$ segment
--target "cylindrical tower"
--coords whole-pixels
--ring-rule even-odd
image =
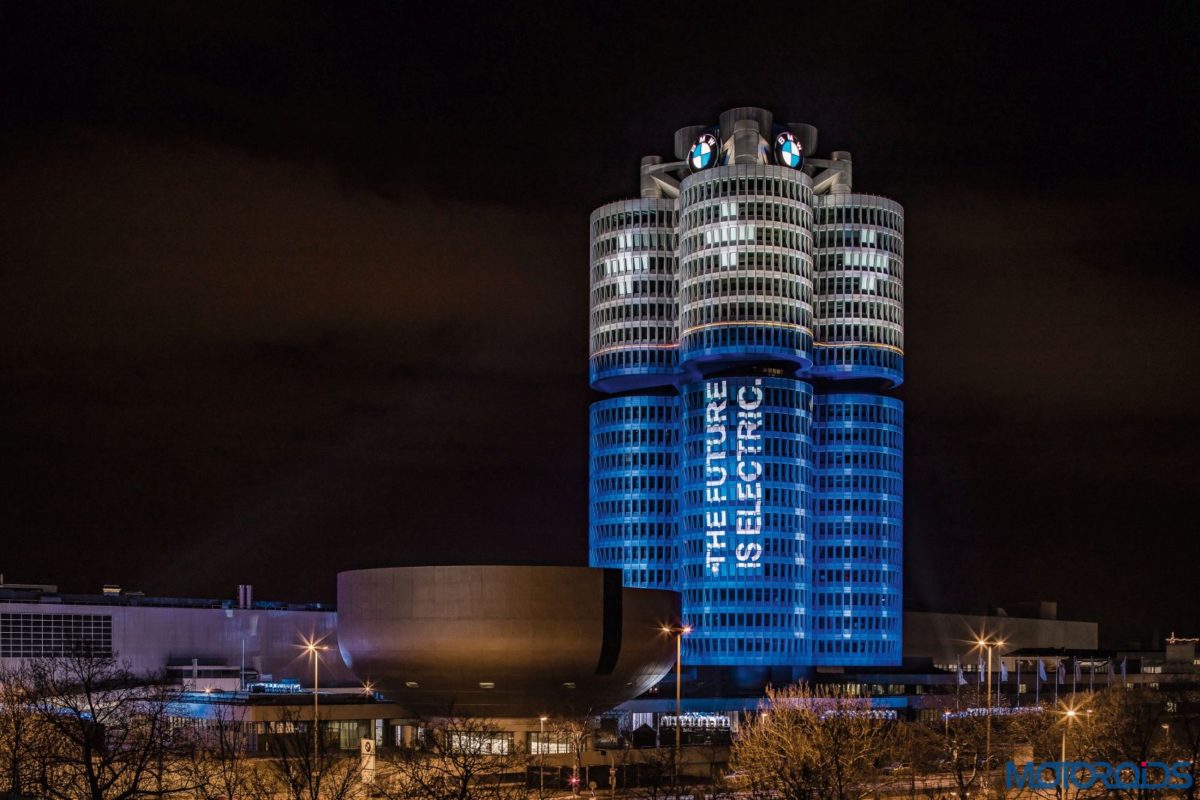
[[[805,370],[812,365],[812,180],[800,170],[769,164],[734,164],[699,171],[682,180],[680,211],[680,364],[692,376],[732,365],[774,363],[790,365],[791,374]]]
[[[779,124],[768,110],[748,107],[727,110],[716,124],[686,126],[675,132],[672,162],[655,155],[642,159],[638,174],[642,198],[603,205],[591,217],[591,384],[614,397],[592,405],[591,564],[621,568],[627,585],[681,590],[684,621],[692,628],[683,645],[686,663],[740,676],[780,674],[815,665],[892,665],[901,659],[902,403],[885,392],[903,382],[903,208],[889,199],[853,192],[850,153],[838,150],[816,159],[817,130],[803,123]]]
[[[678,337],[676,229],[677,221],[676,201],[670,199],[646,198],[614,202],[598,208],[591,216],[590,235],[591,273],[589,382],[598,390],[612,392],[672,384],[677,371]]]
[[[590,566],[621,569],[625,586],[675,589],[677,568],[678,490],[678,397],[671,396],[631,395],[600,400],[590,407]]]
[[[683,472],[680,543],[681,584],[685,620],[694,628],[687,642],[689,663],[708,665],[790,665],[808,663],[805,616],[809,583],[805,532],[810,491],[812,390],[808,384],[792,378],[747,375],[709,378],[682,386]]]
[[[813,376],[835,379],[878,378],[898,386],[903,380],[903,209],[897,202],[873,195],[846,193],[817,196],[815,208],[815,331]]]
[[[901,658],[902,608],[902,501],[903,405],[898,399],[874,394],[836,393],[818,395],[814,401],[813,432],[815,455],[811,540],[813,569],[811,634],[813,663],[820,665],[899,665]]]

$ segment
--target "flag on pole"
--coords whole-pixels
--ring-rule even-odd
[[[1122,661],[1120,665],[1120,670],[1121,676],[1123,683],[1127,680],[1127,657],[1123,657]]]
[[[961,663],[961,659],[959,659],[957,665],[957,681],[958,685],[966,685],[967,681],[965,678],[963,668]]]
[[[1074,657],[1073,660],[1074,676],[1073,674],[1074,681],[1078,682],[1081,678],[1081,666],[1080,661],[1078,657]]]
[[[999,667],[1000,677],[1000,682],[1003,683],[1008,681],[1008,671],[1006,667],[1005,662],[1001,658]]]
[[[1037,661],[1037,677],[1039,682],[1048,682],[1048,679],[1044,663],[1042,659],[1038,658]]]
[[[1058,665],[1056,674],[1057,684],[1065,684],[1065,665],[1061,659],[1058,663]]]
[[[1114,681],[1114,672],[1113,663],[1110,658],[1107,663],[1107,684],[1111,686]]]
[[[982,685],[984,678],[986,667],[982,653],[980,653],[978,657],[978,683]]]

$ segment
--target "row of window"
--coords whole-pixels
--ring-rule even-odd
[[[677,348],[663,348],[653,347],[649,349],[633,346],[602,352],[597,352],[591,357],[589,365],[590,378],[593,382],[617,374],[625,375],[633,373],[652,374],[667,376],[676,373],[678,361]]]
[[[686,259],[691,255],[711,248],[735,245],[752,245],[760,247],[779,247],[811,255],[813,251],[813,237],[808,231],[800,228],[783,228],[766,225],[731,225],[704,229],[698,232],[681,236],[679,252],[680,257]]]
[[[874,447],[881,447],[899,450],[902,446],[902,433],[894,428],[824,426],[814,426],[813,431],[814,442],[819,446],[850,445],[858,445]]]
[[[829,568],[822,568],[814,570],[815,584],[846,584],[850,583],[896,585],[899,574],[899,570],[894,567],[888,570],[878,569],[859,568],[853,567],[835,569]]]
[[[815,592],[812,596],[814,607],[813,611],[814,615],[821,613],[826,609],[838,610],[846,607],[882,608],[896,607],[899,603],[899,595],[894,592],[890,593],[862,592]]]
[[[894,617],[883,617],[872,614],[853,614],[849,616],[840,615],[836,616],[823,616],[815,614],[810,617],[809,627],[814,633],[826,631],[887,631],[896,630],[898,618]]]
[[[814,404],[814,415],[817,420],[824,422],[839,422],[844,421],[878,423],[900,426],[902,422],[902,408],[898,401],[882,397],[871,397],[860,395],[833,395],[818,395]]]
[[[845,319],[850,318],[883,321],[899,325],[903,323],[902,308],[898,305],[886,302],[862,300],[839,300],[823,300],[815,304],[814,311],[816,317],[823,322],[830,319]]]
[[[898,256],[903,254],[903,239],[897,235],[889,232],[868,229],[837,229],[819,231],[815,233],[816,248],[823,249],[854,247],[871,248],[894,254]]]
[[[736,322],[744,322],[793,325],[811,331],[813,319],[811,307],[796,303],[783,303],[760,299],[744,300],[715,300],[699,305],[684,306],[681,317],[681,325],[686,330],[706,325]]]
[[[678,261],[673,255],[661,256],[642,254],[629,254],[616,257],[597,260],[593,262],[591,280],[593,284],[613,276],[641,274],[656,274],[674,276],[678,270]]]
[[[899,516],[893,522],[883,521],[847,521],[843,519],[829,520],[817,518],[812,521],[811,526],[814,541],[845,539],[845,538],[866,539],[899,543],[901,541]]]
[[[902,510],[900,501],[879,498],[837,497],[818,497],[813,504],[816,515],[834,515],[839,516],[864,515],[900,518]]]
[[[868,205],[831,205],[820,200],[814,209],[815,225],[873,225],[890,228],[897,231],[903,231],[903,215],[895,209]]]
[[[654,323],[647,321],[647,324],[636,324],[629,327],[611,327],[594,332],[592,339],[594,351],[618,345],[633,344],[673,344],[676,340],[676,328],[674,322],[660,322]]]
[[[768,629],[772,631],[784,631],[799,630],[801,626],[801,617],[797,611],[790,614],[755,612],[712,612],[698,614],[688,620],[689,624],[701,629],[719,629],[730,634],[736,629]]]
[[[813,263],[810,257],[802,253],[768,250],[737,250],[725,249],[717,252],[690,257],[683,262],[680,277],[684,283],[708,276],[720,275],[731,271],[736,272],[752,271],[795,276],[811,286],[812,267]]]
[[[112,656],[112,617],[108,615],[0,613],[0,658],[28,658],[73,656],[108,657]]]
[[[698,177],[693,177],[691,184],[685,187],[681,193],[681,205],[684,209],[697,202],[725,197],[746,197],[751,195],[765,199],[784,198],[811,205],[813,196],[807,176],[799,172],[789,171],[776,175],[731,176],[727,173],[697,173]]]
[[[628,322],[641,322],[645,321],[673,323],[669,327],[674,330],[673,322],[676,317],[676,307],[670,303],[639,302],[635,303],[626,303],[594,309],[590,317],[594,334],[607,325],[618,325]]]
[[[674,475],[648,475],[636,474],[619,474],[615,477],[594,478],[591,482],[592,490],[599,494],[628,493],[635,492],[673,492],[677,490],[676,479]]]
[[[903,266],[900,257],[877,251],[865,250],[845,250],[833,252],[821,252],[817,254],[814,264],[818,274],[829,274],[841,271],[864,271],[882,274],[897,280],[903,280]]]
[[[676,400],[671,397],[658,398],[652,397],[622,398],[599,401],[591,406],[591,423],[594,430],[602,426],[651,423],[672,423],[677,419]]]
[[[594,514],[599,517],[614,516],[624,514],[651,514],[661,516],[675,517],[678,513],[675,500],[671,499],[649,498],[644,497],[638,498],[626,498],[600,499],[592,502],[591,507]]]
[[[890,477],[874,474],[848,474],[822,473],[818,472],[815,477],[813,487],[815,492],[867,492],[894,495],[899,495],[902,490],[902,481],[898,476]]]
[[[606,547],[594,548],[593,553],[611,563],[616,562],[624,563],[657,561],[658,562],[673,562],[676,557],[674,548],[670,546],[654,545],[626,545],[619,547]]]
[[[885,298],[903,303],[903,287],[899,282],[871,273],[817,277],[815,284],[815,293],[821,296],[846,295],[867,295]]]
[[[812,229],[813,213],[807,205],[766,200],[751,200],[749,201],[726,201],[693,206],[683,213],[681,221],[681,228],[691,229],[707,224],[731,221],[759,221],[780,222]]]
[[[622,298],[675,298],[677,280],[673,278],[652,279],[638,278],[626,276],[594,286],[591,295],[591,302],[594,307],[606,302]]]
[[[793,530],[782,530],[764,529],[758,541],[763,547],[764,557],[793,559],[800,554],[802,542],[795,538]],[[706,552],[708,543],[707,538],[698,534],[697,530],[687,531],[681,542],[683,559],[702,557]]]
[[[596,218],[592,223],[592,236],[598,236],[606,233],[634,228],[659,227],[676,227],[678,218],[677,213],[671,208],[630,208],[605,214]]]
[[[903,335],[900,329],[886,326],[888,324],[849,323],[829,322],[822,320],[817,323],[814,332],[817,341],[824,343],[835,343],[876,344],[889,346],[899,349],[903,349]]]
[[[724,277],[698,280],[685,280],[681,294],[683,304],[711,302],[712,298],[742,296],[748,299],[783,298],[794,300],[796,307],[810,306],[812,298],[812,283],[795,276],[784,277],[756,274],[732,274]]]
[[[794,583],[798,581],[801,575],[802,565],[764,561],[758,561],[759,567],[752,570],[747,570],[734,577],[723,578],[727,580],[758,582],[780,579],[788,583]],[[697,562],[686,563],[682,564],[682,574],[685,580],[704,582],[710,580],[711,574],[702,559]]]
[[[703,629],[698,628],[693,635],[685,638],[685,643],[689,657],[719,657],[725,655],[730,657],[767,656],[774,658],[785,656],[795,657],[805,651],[804,641],[789,633],[784,637],[774,637],[760,633],[753,637],[741,638],[736,636],[726,635],[715,636],[699,635]]]
[[[591,251],[593,260],[624,251],[635,251],[650,250],[674,252],[678,245],[678,235],[672,230],[638,230],[595,239],[592,243]]]
[[[594,516],[590,529],[593,542],[614,540],[639,539],[643,540],[656,539],[673,540],[677,535],[678,524],[673,520],[667,521],[630,521],[624,520],[616,521],[606,520],[602,517]]]
[[[674,451],[633,451],[623,451],[614,453],[598,453],[593,455],[592,464],[597,471],[638,468],[645,469],[673,470],[677,468],[677,457]]]
[[[889,655],[899,653],[900,642],[896,640],[865,640],[852,638],[843,640],[835,639],[827,640],[821,639],[815,640],[813,644],[816,653],[840,656],[846,654],[877,655]]]

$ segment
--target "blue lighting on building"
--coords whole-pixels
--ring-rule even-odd
[[[681,591],[689,665],[751,667],[898,664],[901,658],[903,405],[886,393],[903,381],[903,208],[889,199],[851,192],[849,153],[813,158],[817,131],[806,125],[779,126],[763,109],[742,108],[723,113],[719,125],[684,128],[676,136],[676,163],[654,157],[643,160],[642,198],[602,205],[591,217],[591,385],[608,396],[591,406],[590,563],[620,569],[629,585]],[[720,148],[720,164],[707,156]]]

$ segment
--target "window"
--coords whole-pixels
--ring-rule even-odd
[[[3,613],[0,617],[0,658],[27,658],[81,655],[96,657],[112,657],[112,620],[111,615]]]

